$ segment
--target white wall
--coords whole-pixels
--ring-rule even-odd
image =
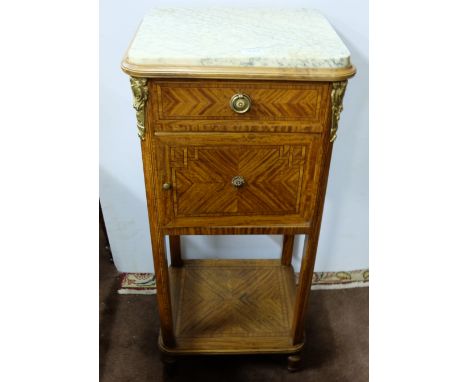
[[[137,134],[128,77],[120,69],[120,61],[141,19],[147,11],[157,5],[174,6],[233,5],[232,1],[154,1],[100,0],[100,199],[116,266],[121,272],[149,272],[153,270],[139,138]],[[352,60],[358,71],[357,75],[349,81],[337,140],[335,144],[325,205],[316,265],[316,271],[350,270],[368,267],[368,0],[327,0],[313,1],[289,0],[286,5],[291,8],[308,7],[321,10],[335,28],[351,52]],[[184,236],[181,248],[188,257],[216,257],[220,252],[225,257],[267,257],[280,256],[281,236]],[[238,0],[234,6],[272,6],[285,7],[285,1]],[[296,241],[294,253],[294,265],[298,270],[303,237]]]

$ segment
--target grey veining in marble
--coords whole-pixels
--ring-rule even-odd
[[[350,53],[324,16],[315,10],[299,9],[183,8],[156,8],[145,17],[128,52],[128,61],[135,65],[201,66],[242,66],[306,68],[341,68],[350,66]]]

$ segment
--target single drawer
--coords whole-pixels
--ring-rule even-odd
[[[311,134],[306,135],[294,134],[242,134],[238,133],[208,134],[158,134],[154,135],[158,178],[155,183],[158,205],[160,224],[169,227],[183,227],[205,225],[274,224],[278,223],[305,224],[310,221],[314,207],[317,190],[318,178],[322,165],[321,135]]]
[[[165,121],[170,120],[258,120],[280,121],[285,120],[296,120],[323,125],[326,123],[329,97],[329,84],[316,82],[312,83],[286,83],[270,81],[256,82],[216,81],[168,81],[166,82],[154,82],[156,97],[156,104],[152,103],[157,110],[157,119]]]

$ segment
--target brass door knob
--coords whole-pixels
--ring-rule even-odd
[[[231,183],[234,187],[238,188],[243,186],[245,184],[245,180],[244,177],[240,176],[234,176],[231,181]]]
[[[162,188],[167,191],[168,189],[169,191],[172,187],[172,184],[169,182],[167,182],[163,184]]]
[[[230,102],[230,106],[233,111],[240,114],[245,113],[250,110],[251,104],[251,100],[249,96],[245,94],[236,94],[231,98]]]

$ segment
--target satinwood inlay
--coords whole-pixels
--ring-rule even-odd
[[[297,213],[301,194],[301,183],[307,146],[251,146],[247,148],[239,146],[225,148],[221,147],[170,148],[171,158],[172,180],[174,187],[173,195],[175,216],[202,216],[222,213],[239,215],[246,214],[254,214]],[[245,187],[237,189],[232,187],[231,180],[237,174],[241,174],[246,181]]]

